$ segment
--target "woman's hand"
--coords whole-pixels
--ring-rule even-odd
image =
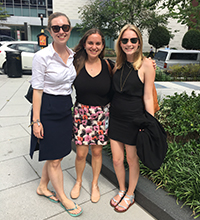
[[[39,139],[43,139],[44,133],[43,125],[41,123],[40,121],[38,126],[38,123],[34,123],[33,126],[33,132],[34,136],[38,138]]]
[[[153,67],[155,71],[156,69],[156,64],[155,60],[152,60],[151,57],[147,58],[152,61]]]

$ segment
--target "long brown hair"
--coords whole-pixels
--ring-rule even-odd
[[[121,30],[117,40],[115,48],[117,57],[116,60],[117,69],[120,69],[125,62],[127,58],[126,59],[126,55],[122,49],[120,45],[120,42],[122,38],[123,33],[128,29],[134,31],[136,33],[139,40],[140,45],[139,45],[137,50],[134,54],[134,61],[133,66],[135,70],[137,70],[141,67],[143,58],[144,58],[142,51],[143,46],[143,42],[141,33],[137,27],[131,24],[126,24]]]
[[[84,46],[86,42],[88,37],[93,34],[97,34],[96,33],[100,35],[102,39],[102,43],[104,46],[100,54],[99,53],[99,58],[102,59],[104,58],[105,48],[105,39],[103,35],[100,30],[96,28],[91,28],[93,29],[88,30],[80,40],[78,44],[74,49],[75,54],[74,57],[74,65],[77,73],[78,75],[80,71],[84,66],[88,56],[84,48]]]

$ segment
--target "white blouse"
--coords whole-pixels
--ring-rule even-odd
[[[49,46],[39,51],[34,55],[32,63],[32,77],[30,82],[31,82],[33,88],[35,89],[44,90],[42,91],[49,94],[58,95],[70,95],[72,91],[72,85],[74,80],[76,76],[76,72],[75,68],[73,64],[73,59],[74,53],[71,49],[66,46],[67,49],[69,53],[70,54],[66,65],[63,61],[59,56],[57,52],[54,49],[52,43]]]

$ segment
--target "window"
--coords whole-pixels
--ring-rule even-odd
[[[173,60],[197,60],[197,58],[198,54],[196,53],[172,53],[170,59]]]
[[[38,44],[35,44],[35,52],[39,51],[41,48]]]
[[[29,52],[34,53],[35,52],[34,48],[34,44],[18,44],[16,48],[21,51],[25,52]]]
[[[155,59],[165,61],[165,60],[167,56],[167,52],[162,51],[158,51],[158,54],[157,52],[154,58]]]
[[[16,50],[16,44],[10,44],[6,46],[10,48]]]

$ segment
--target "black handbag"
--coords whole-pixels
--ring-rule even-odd
[[[30,85],[26,95],[25,96],[26,99],[31,103],[32,103],[33,91],[32,85]]]
[[[140,129],[141,129],[138,133],[137,139],[136,142],[137,153],[139,157],[143,164],[149,168],[154,171],[158,170],[162,164],[166,155],[168,147],[167,140],[167,135],[164,129],[157,119],[155,118],[150,114],[146,111],[145,112],[144,117],[140,119],[137,119],[137,123]]]

